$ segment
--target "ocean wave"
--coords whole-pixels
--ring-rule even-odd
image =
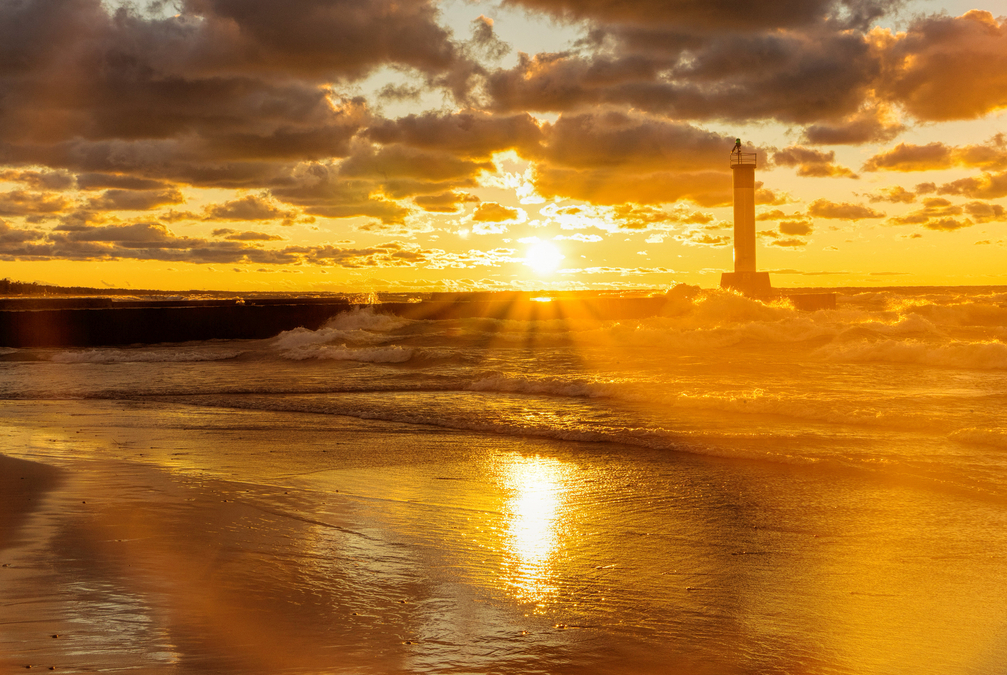
[[[372,344],[380,344],[390,339],[387,333],[410,323],[408,320],[393,316],[375,313],[371,308],[355,308],[331,318],[322,328],[312,330],[301,327],[281,333],[272,339],[273,346],[281,350],[291,350],[320,345],[326,345],[338,341]]]
[[[74,364],[93,363],[171,363],[218,361],[234,359],[244,353],[242,350],[207,350],[202,348],[182,349],[93,349],[78,351],[64,351],[51,354],[47,360],[56,363]]]
[[[862,341],[843,344],[829,344],[817,349],[813,355],[829,361],[845,363],[880,363],[907,364],[981,370],[996,370],[1007,369],[1007,344],[996,341],[964,342],[959,341],[945,344],[936,344],[915,340],[900,341],[887,339],[879,341]]]
[[[614,394],[615,390],[612,384],[553,378],[530,379],[499,374],[494,374],[481,377],[465,387],[468,391],[530,394],[577,398],[590,398],[607,397]]]
[[[972,427],[957,430],[949,435],[949,439],[961,442],[990,446],[1007,449],[1007,428],[999,427],[994,428]]]
[[[399,346],[360,348],[353,348],[342,345],[311,345],[285,350],[282,355],[284,359],[299,361],[312,359],[380,363],[401,363],[409,361],[412,357],[415,350]]]
[[[548,416],[549,422],[540,422],[533,416],[511,416],[503,418],[482,415],[459,409],[446,412],[444,405],[421,408],[399,405],[389,407],[313,398],[300,400],[273,397],[255,398],[204,397],[190,401],[197,405],[255,410],[325,414],[395,423],[412,424],[464,431],[587,443],[610,443],[635,447],[717,457],[767,460],[776,463],[809,465],[820,463],[824,459],[815,456],[779,452],[775,443],[761,443],[762,435],[711,431],[706,433],[686,432],[655,426],[608,427],[587,428],[574,416]],[[739,446],[732,441],[751,440],[759,447]]]

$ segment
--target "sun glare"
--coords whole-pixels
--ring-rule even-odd
[[[547,242],[540,242],[531,246],[526,253],[525,264],[532,268],[536,273],[543,275],[549,274],[556,270],[561,262],[565,257],[556,246]]]

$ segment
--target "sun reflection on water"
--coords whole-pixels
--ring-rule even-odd
[[[504,488],[509,492],[504,508],[506,523],[504,546],[503,581],[519,600],[544,608],[557,593],[555,563],[563,547],[569,524],[570,516],[565,497],[572,465],[550,457],[516,457],[504,466],[503,475]]]

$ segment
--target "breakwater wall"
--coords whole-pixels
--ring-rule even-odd
[[[611,320],[639,319],[659,315],[674,316],[690,311],[692,292],[672,292],[667,295],[629,298],[609,297],[535,299],[525,294],[463,294],[416,302],[389,302],[371,305],[358,304],[345,299],[324,298],[219,300],[113,301],[105,298],[0,300],[0,347],[15,348],[88,347],[226,339],[265,339],[298,327],[316,330],[336,315],[357,308],[369,307],[374,311],[411,319],[430,320],[481,318],[509,320],[598,319]]]

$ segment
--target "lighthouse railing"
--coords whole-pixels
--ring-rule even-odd
[[[731,166],[736,166],[749,165],[756,166],[756,161],[757,153],[736,152],[731,154]]]

